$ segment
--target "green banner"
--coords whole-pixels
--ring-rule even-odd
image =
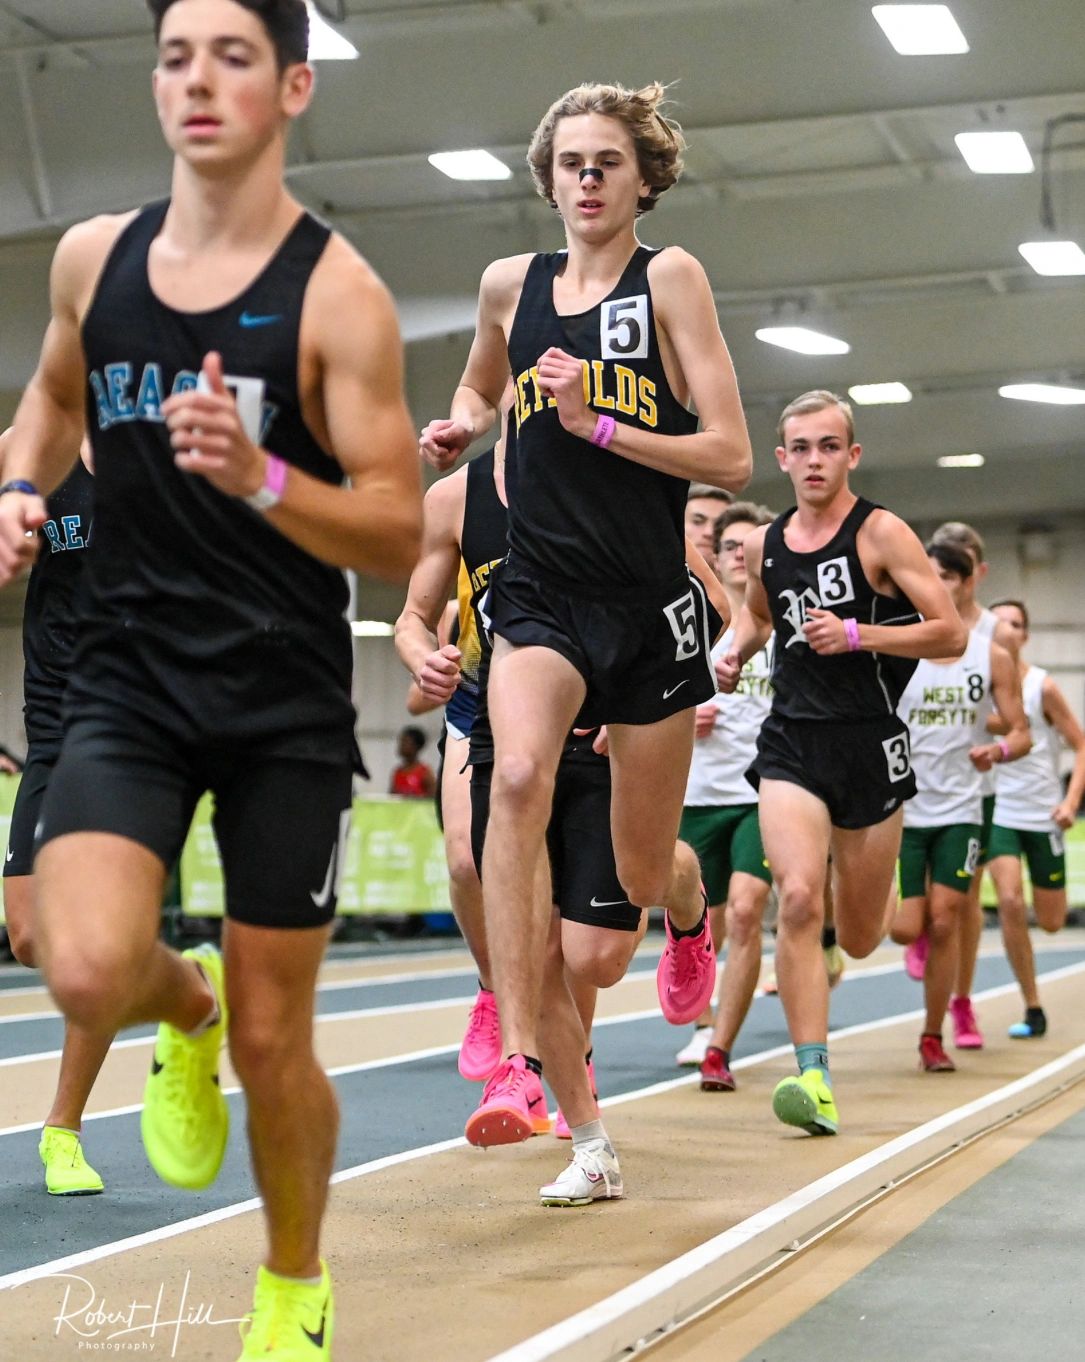
[[[0,772],[0,833],[6,850],[12,812],[20,780],[20,775]],[[0,877],[0,924],[6,921],[4,911],[2,877]]]

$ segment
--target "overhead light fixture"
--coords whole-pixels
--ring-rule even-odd
[[[975,468],[982,467],[985,463],[985,457],[979,453],[966,453],[962,454],[941,456],[936,459],[937,467],[948,468]]]
[[[760,328],[755,332],[756,338],[764,342],[804,354],[813,355],[846,354],[850,352],[850,346],[846,341],[800,326],[776,326]]]
[[[460,151],[432,153],[428,158],[429,163],[451,179],[466,181],[489,181],[508,180],[512,175],[512,169],[485,149],[469,149]]]
[[[308,61],[357,59],[359,55],[358,49],[323,17],[313,4],[311,0],[307,0],[310,30],[308,54]]]
[[[351,623],[351,631],[354,637],[391,637],[394,633],[394,625],[388,622],[373,620],[356,620]]]
[[[1017,248],[1027,262],[1038,274],[1046,276],[1064,276],[1085,274],[1085,253],[1075,241],[1044,241],[1022,242]]]
[[[872,14],[897,52],[902,55],[929,55],[960,54],[969,52],[969,44],[948,6],[939,4],[883,4],[872,6]]]
[[[854,385],[848,389],[849,397],[859,405],[897,404],[911,402],[913,395],[911,391],[904,383],[896,381]]]
[[[969,168],[976,174],[1024,174],[1034,171],[1033,158],[1022,135],[1015,131],[982,131],[957,133],[954,140]]]
[[[1056,405],[1085,405],[1085,388],[1041,383],[1023,383],[1000,386],[998,390],[999,395],[1009,399],[1036,402]]]

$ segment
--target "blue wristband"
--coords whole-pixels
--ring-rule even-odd
[[[32,496],[40,496],[38,489],[28,481],[20,479],[16,479],[6,482],[0,486],[0,496],[13,491]]]

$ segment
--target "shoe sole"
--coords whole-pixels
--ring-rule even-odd
[[[601,1201],[624,1198],[624,1190],[620,1191],[607,1191],[599,1196],[589,1196],[581,1198],[565,1198],[557,1196],[548,1197],[540,1195],[540,1204],[545,1207],[564,1208],[582,1207]]]
[[[707,1079],[702,1077],[700,1084],[701,1091],[708,1092],[733,1092],[736,1088],[736,1084],[733,1079],[729,1081],[713,1079]]]
[[[929,1073],[948,1072],[957,1072],[956,1067],[952,1062],[946,1063],[941,1063],[927,1064],[920,1060],[919,1067],[920,1071]]]
[[[538,1130],[534,1121],[515,1108],[490,1107],[473,1113],[466,1123],[465,1136],[468,1143],[476,1147],[485,1148],[524,1142],[537,1133],[546,1133],[550,1127],[547,1117],[545,1130]]]
[[[954,1043],[955,1047],[960,1050],[982,1050],[984,1043],[982,1039],[977,1040],[963,1039],[956,1039]]]
[[[91,1196],[101,1194],[104,1190],[104,1186],[99,1187],[95,1187],[68,1189],[58,1189],[46,1188],[49,1195],[61,1197],[78,1196]]]
[[[819,1113],[815,1102],[797,1082],[773,1094],[772,1104],[774,1113],[782,1123],[805,1130],[808,1134],[817,1136],[837,1134],[838,1123]]]

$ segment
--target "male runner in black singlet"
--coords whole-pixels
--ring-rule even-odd
[[[77,620],[76,599],[91,535],[93,481],[89,470],[90,450],[86,443],[67,480],[48,498],[49,517],[41,528],[42,545],[28,582],[23,616],[24,718],[29,750],[13,809],[3,869],[6,925],[13,953],[20,964],[36,965],[33,925],[33,841],[44,794],[59,753],[62,733],[62,705],[72,658]],[[53,1195],[87,1195],[103,1191],[102,1179],[84,1157],[80,1138],[83,1110],[112,1038],[68,1021],[65,1028],[57,1087],[39,1145],[48,1192]],[[0,436],[0,470],[3,465],[10,432]]]
[[[71,719],[43,807],[37,861],[41,964],[66,1017],[103,1034],[137,1022],[160,1021],[141,1129],[154,1168],[175,1185],[205,1187],[216,1175],[227,1139],[228,1110],[216,1080],[228,1000],[230,1057],[247,1096],[249,1142],[270,1236],[243,1357],[330,1357],[333,1301],[318,1242],[338,1124],[334,1092],[312,1053],[314,983],[328,935],[349,814],[354,715],[350,699],[351,647],[343,567],[400,580],[410,573],[420,536],[420,482],[401,385],[401,349],[388,292],[345,242],[302,210],[282,184],[287,125],[309,105],[308,19],[303,0],[153,0],[159,56],[153,79],[158,115],[175,160],[171,201],[128,215],[95,219],[69,231],[58,248],[52,274],[52,315],[38,369],[18,409],[0,502],[0,571],[5,580],[32,558],[34,543],[23,536],[47,519],[40,493],[58,484],[74,460],[84,420],[95,452],[95,535],[68,698]],[[157,941],[161,888],[205,788],[215,792],[215,825],[226,881],[225,967],[214,951],[186,960]]]
[[[914,793],[906,726],[894,712],[901,692],[919,657],[953,657],[963,652],[967,635],[943,584],[932,569],[920,541],[901,519],[852,493],[847,476],[860,460],[850,406],[833,394],[822,390],[804,394],[785,408],[778,425],[777,461],[793,484],[797,505],[744,541],[747,587],[730,652],[716,665],[722,690],[734,691],[743,666],[775,632],[772,711],[761,727],[751,779],[758,786],[763,844],[778,887],[777,979],[801,1075],[781,1081],[773,1096],[777,1117],[817,1135],[836,1133],[837,1117],[828,1070],[828,985],[821,941],[827,861],[831,852],[836,932],[841,948],[857,958],[870,954],[882,938],[884,909],[900,844],[903,802]]]
[[[749,478],[751,451],[734,377],[703,268],[681,249],[648,250],[636,242],[635,223],[679,177],[681,134],[658,112],[664,90],[586,84],[558,99],[535,132],[529,156],[538,189],[564,219],[566,250],[497,260],[482,276],[476,337],[448,419],[432,422],[422,432],[422,454],[445,467],[491,424],[509,372],[515,384],[516,435],[507,464],[511,554],[492,584],[488,609],[496,639],[489,696],[496,751],[483,883],[493,968],[508,1060],[488,1086],[479,1111],[494,1115],[468,1126],[481,1143],[507,1138],[508,1122],[529,1130],[526,1108],[538,1069],[537,1029],[547,905],[532,889],[533,867],[544,873],[544,843],[559,756],[574,719],[610,725],[613,845],[624,898],[633,906],[665,905],[668,926],[658,985],[664,1013],[675,1022],[696,1018],[714,987],[714,959],[695,855],[676,838],[693,739],[693,707],[716,691],[709,654],[712,623],[703,588],[685,569],[682,518],[689,478],[736,491]]]

